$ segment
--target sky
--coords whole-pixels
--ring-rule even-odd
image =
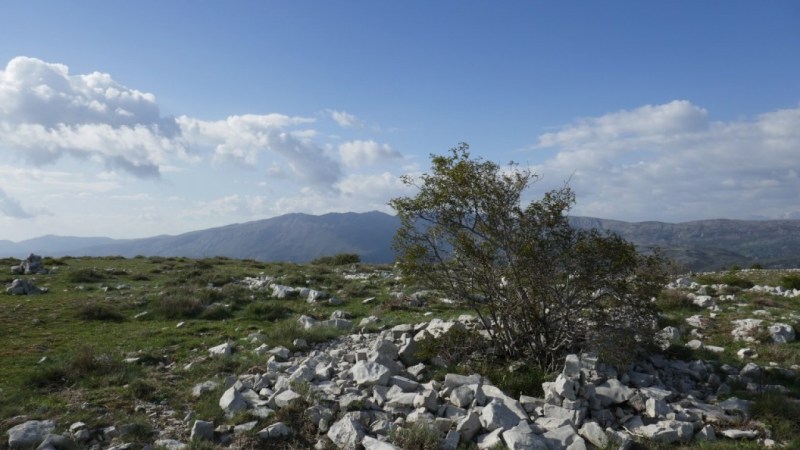
[[[393,213],[386,203],[393,197],[413,194],[400,178],[430,171],[430,154],[443,154],[463,141],[469,144],[473,155],[502,165],[514,161],[538,174],[526,202],[568,182],[578,197],[571,214],[630,221],[680,222],[707,219],[800,219],[800,1],[675,0],[662,2],[622,1],[337,1],[138,1],[134,2],[9,0],[0,2],[0,238],[17,241],[48,234],[132,238],[179,233],[299,212],[312,214],[377,210]]]

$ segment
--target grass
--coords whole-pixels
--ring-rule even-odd
[[[48,293],[33,297],[0,295],[0,399],[0,435],[5,434],[4,419],[34,413],[40,418],[55,418],[60,427],[81,419],[91,427],[134,423],[138,431],[125,441],[152,445],[152,430],[161,428],[135,406],[147,403],[182,414],[192,410],[198,418],[219,423],[233,423],[223,416],[217,402],[224,388],[194,399],[190,388],[198,382],[240,374],[265,365],[266,360],[250,351],[260,344],[243,340],[249,333],[262,332],[269,347],[281,345],[292,349],[293,340],[302,338],[312,345],[339,336],[343,331],[322,327],[304,330],[296,322],[301,313],[323,320],[339,309],[351,314],[356,325],[363,318],[374,314],[382,319],[377,328],[429,320],[426,311],[445,319],[469,312],[429,299],[423,308],[397,300],[392,291],[409,295],[424,286],[406,286],[394,278],[391,266],[355,265],[303,265],[214,258],[199,260],[160,257],[112,258],[67,258],[46,258],[46,267],[58,267],[53,274],[21,277],[35,280],[37,286],[50,288]],[[426,358],[441,357],[451,364],[445,371],[482,374],[511,394],[541,395],[541,382],[550,377],[522,364],[509,371],[510,363],[488,358],[486,349],[455,332],[436,345],[431,340]],[[763,308],[780,318],[797,312],[800,300],[737,290],[735,302],[721,304],[722,308],[708,326],[703,342],[728,349],[721,355],[675,348],[675,356],[690,359],[702,358],[742,366],[734,351],[746,345],[730,342],[731,320]],[[775,434],[795,443],[796,403],[777,403],[800,397],[800,386],[770,374],[769,381],[789,386],[790,394],[784,399],[767,398],[757,401],[757,417],[774,428]],[[254,292],[234,282],[263,273],[275,277],[280,284],[323,290],[345,301],[342,305],[308,304],[302,299],[273,300],[268,292]],[[685,317],[708,312],[692,304],[685,292],[669,291],[661,295],[657,302],[667,320],[689,335]],[[754,348],[760,357],[754,361],[765,367],[772,360],[783,366],[800,363],[800,343],[778,345],[767,342],[747,345]],[[732,272],[737,279],[776,286],[786,279],[800,278],[797,272],[745,270]],[[281,443],[282,448],[311,448],[317,435],[305,422],[291,422],[307,432]],[[230,359],[204,360],[207,349],[227,341],[236,343],[237,350]],[[409,429],[408,440],[426,449],[425,431]],[[280,417],[286,422],[303,419],[297,411],[288,410],[264,422],[264,426]],[[241,444],[262,445],[251,437],[243,436]],[[703,275],[718,280],[732,276],[727,273]],[[722,444],[704,444],[696,448],[718,449]],[[354,272],[369,275],[360,278],[347,277]],[[361,302],[367,297],[377,298],[367,305]],[[139,361],[127,364],[124,359],[136,357]],[[193,448],[208,448],[199,443],[192,443]],[[129,289],[115,289],[124,283]],[[80,405],[94,405],[100,411]]]
[[[128,423],[134,420],[150,423],[135,407],[144,400],[178,411],[194,410],[198,416],[225,423],[217,403],[220,392],[193,399],[191,385],[226,374],[237,375],[266,362],[250,351],[259,345],[241,341],[250,333],[261,331],[266,337],[264,342],[272,347],[282,345],[292,349],[293,340],[302,338],[312,345],[340,335],[343,331],[322,327],[304,330],[296,324],[301,313],[325,320],[338,308],[351,314],[355,323],[368,315],[382,316],[382,326],[423,321],[425,309],[384,312],[381,306],[389,292],[402,289],[387,266],[356,265],[359,272],[376,274],[367,280],[348,280],[344,276],[353,266],[303,265],[214,258],[199,260],[160,257],[112,258],[65,257],[56,259],[46,258],[47,267],[58,267],[52,274],[20,277],[34,280],[37,286],[50,288],[48,293],[33,297],[0,295],[0,399],[0,424],[7,418],[34,413],[39,417],[56,419],[60,426],[80,420],[91,426]],[[309,305],[301,299],[279,300],[270,298],[270,292],[254,292],[233,282],[264,273],[276,278],[283,284],[326,290],[346,302],[335,308],[324,303]],[[236,342],[238,351],[228,360],[216,359],[197,364],[208,348],[227,341]],[[102,415],[81,408],[81,404],[100,405],[108,411]],[[436,307],[437,314],[454,316],[462,312]],[[376,301],[365,306],[360,300],[376,296]],[[134,363],[122,362],[131,356],[139,359]],[[146,443],[149,431],[142,433],[141,442]],[[129,289],[116,290],[118,285],[128,285]],[[17,264],[17,260],[9,259],[7,266]],[[181,369],[194,361],[191,370]],[[0,425],[0,434],[8,429]]]

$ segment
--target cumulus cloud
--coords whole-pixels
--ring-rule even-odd
[[[251,166],[255,166],[259,161],[259,155],[266,152],[283,158],[289,170],[295,178],[314,186],[329,188],[338,180],[341,174],[341,169],[338,163],[327,156],[324,150],[309,138],[308,130],[292,130],[291,127],[311,123],[313,119],[276,114],[231,116],[224,120],[216,121],[204,121],[184,116],[177,118],[186,141],[195,145],[208,146],[214,149],[215,158],[220,161],[230,161]],[[273,161],[269,168],[270,172],[276,173],[281,172]]]
[[[45,62],[34,58],[18,57],[11,60],[0,74],[0,143],[16,151],[25,159],[37,165],[52,163],[67,154],[82,158],[94,159],[113,169],[120,169],[141,177],[158,177],[160,165],[172,156],[184,154],[185,149],[180,139],[180,131],[174,119],[161,115],[154,95],[129,88],[113,80],[109,74],[97,72],[83,75],[71,75],[67,66]]]
[[[0,213],[8,217],[22,219],[34,217],[34,215],[23,208],[19,201],[11,197],[0,187]]]
[[[537,148],[555,150],[555,155],[533,169],[553,185],[569,179],[579,198],[574,213],[627,220],[687,220],[721,217],[775,218],[800,217],[800,205],[796,200],[800,187],[797,171],[800,161],[800,108],[769,112],[751,119],[727,122],[709,121],[709,112],[687,101],[675,101],[662,105],[650,105],[591,118],[581,119],[555,132],[539,136]]]
[[[359,128],[364,126],[364,122],[352,114],[348,113],[344,111],[332,110],[325,110],[335,122],[340,126],[344,128]]]
[[[343,143],[338,146],[339,153],[343,163],[347,166],[352,167],[356,167],[380,162],[391,159],[400,158],[402,155],[388,144],[380,144],[374,141],[370,140],[365,141],[361,140],[356,140]]]

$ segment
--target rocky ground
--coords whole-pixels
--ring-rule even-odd
[[[179,410],[167,402],[136,401],[136,411],[149,417],[153,427],[143,440],[137,423],[120,422],[96,427],[83,421],[65,422],[28,415],[5,418],[2,423],[8,434],[8,448],[64,449],[69,448],[117,449],[140,448],[256,448],[383,449],[406,448],[437,449],[479,448],[542,449],[624,448],[664,446],[723,448],[740,445],[791,448],[797,441],[786,440],[786,434],[755,416],[761,398],[778,395],[796,404],[798,373],[794,325],[800,318],[795,310],[774,299],[771,306],[749,302],[756,295],[793,303],[800,291],[760,285],[734,290],[723,284],[701,284],[686,276],[667,286],[672,300],[664,315],[668,324],[657,335],[662,351],[644,354],[623,370],[614,370],[592,355],[568,355],[562,371],[543,384],[538,394],[505,392],[484,375],[448,372],[445,363],[435,358],[420,362],[417,349],[427,340],[436,339],[455,328],[481,333],[479,322],[466,313],[448,321],[430,316],[424,321],[386,326],[374,315],[355,318],[347,310],[336,310],[323,319],[305,315],[292,319],[302,329],[337,328],[344,333],[331,340],[312,344],[296,338],[290,346],[275,345],[263,332],[245,332],[196,353],[186,360],[163,365],[157,369],[198,402],[210,403],[219,415],[206,416],[208,410]],[[272,297],[337,307],[343,301],[320,290],[285,285],[268,276],[241,278],[248,289],[269,291]],[[182,375],[202,366],[221,365],[244,354],[261,363],[237,372],[223,371],[192,384],[181,384]],[[127,356],[126,364],[138,364],[137,354]],[[426,295],[408,296],[403,299],[413,303]],[[763,357],[784,356],[783,360],[767,361]],[[373,297],[362,300],[365,305],[377,301]]]

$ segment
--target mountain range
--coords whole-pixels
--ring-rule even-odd
[[[268,219],[190,232],[174,236],[165,235],[147,238],[120,240],[103,237],[68,237],[49,235],[18,242],[0,240],[0,256],[23,258],[30,252],[50,256],[182,256],[196,258],[219,256],[266,261],[308,262],[318,257],[340,253],[357,253],[364,262],[385,263],[393,261],[392,239],[400,221],[394,216],[374,211],[365,213],[333,213],[322,215],[290,214]],[[734,266],[747,267],[756,264],[766,267],[800,267],[800,220],[743,221],[719,219],[679,223],[647,222],[630,222],[575,216],[569,218],[574,227],[588,229],[593,228],[619,234],[642,250],[659,247],[685,269],[698,271],[717,270]]]

